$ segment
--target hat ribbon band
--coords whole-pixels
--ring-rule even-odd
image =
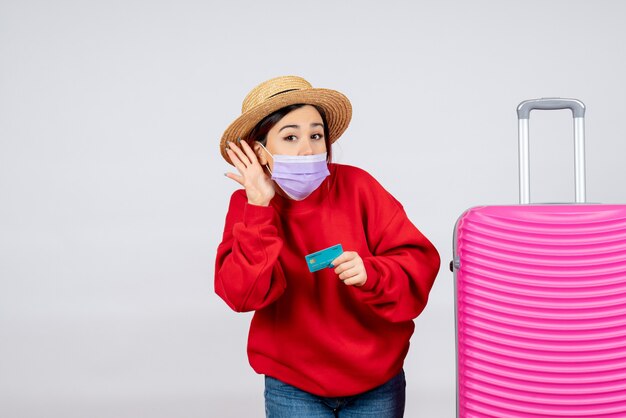
[[[287,89],[289,90],[285,90],[274,94],[268,97],[269,98],[271,98],[284,93],[297,90],[301,90],[299,89]]]

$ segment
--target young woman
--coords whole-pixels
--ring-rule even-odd
[[[248,360],[256,372],[265,375],[265,403],[267,417],[402,417],[405,403],[405,383],[403,364],[414,328],[413,320],[424,308],[440,264],[438,252],[409,220],[401,204],[364,170],[350,166],[331,163],[332,145],[346,129],[351,119],[351,104],[344,95],[334,90],[314,88],[301,77],[289,76],[271,79],[254,88],[244,100],[241,115],[226,130],[220,143],[222,155],[238,172],[225,174],[244,188],[232,193],[222,239],[217,251],[215,274],[215,292],[235,311],[255,311],[251,324],[248,342]],[[327,254],[306,256],[334,246]]]

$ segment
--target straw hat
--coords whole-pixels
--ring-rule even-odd
[[[233,165],[225,151],[227,141],[236,141],[238,137],[244,139],[257,124],[268,115],[286,106],[303,103],[317,106],[323,109],[328,124],[329,140],[331,144],[337,140],[348,126],[351,119],[352,111],[351,104],[347,97],[338,91],[327,89],[313,88],[310,83],[301,77],[293,76],[282,76],[265,81],[250,91],[243,101],[242,108],[242,113],[225,131],[220,142],[220,148],[221,154],[226,161]]]

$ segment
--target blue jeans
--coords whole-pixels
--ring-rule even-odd
[[[405,389],[406,385],[404,370],[382,385],[363,393],[345,397],[322,397],[308,393],[269,376],[265,376],[265,409],[267,418],[358,418],[362,417],[381,418],[403,418],[405,406]]]

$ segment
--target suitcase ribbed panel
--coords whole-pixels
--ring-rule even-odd
[[[626,417],[626,206],[607,205],[521,205],[480,207],[466,211],[457,224],[456,254],[460,262],[456,277],[457,307],[458,389],[458,411],[460,417],[484,418],[489,417],[596,417],[609,418]]]

